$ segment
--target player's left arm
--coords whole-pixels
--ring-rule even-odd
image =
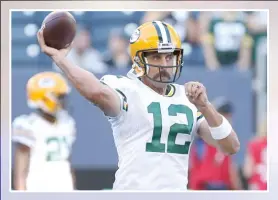
[[[209,106],[206,110],[204,109],[201,111],[204,116],[205,120],[203,120],[198,128],[197,132],[203,140],[209,144],[221,149],[224,153],[233,154],[237,153],[240,147],[239,141],[235,132],[232,128],[230,124],[225,117],[221,115],[214,109],[212,105],[209,105]]]
[[[225,117],[220,114],[208,100],[205,87],[201,83],[197,82],[190,82],[185,84],[185,88],[186,94],[190,102],[193,103],[202,114],[205,120],[202,120],[199,124],[197,132],[204,141],[216,147],[218,147],[225,153],[230,154],[234,154],[239,151],[240,145],[237,135],[233,129],[231,125]]]

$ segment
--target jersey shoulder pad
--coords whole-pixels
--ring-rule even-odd
[[[116,75],[104,75],[100,80],[100,82],[111,87],[115,89],[125,89],[127,88],[129,83],[130,83],[130,79],[128,77]]]
[[[59,118],[59,119],[65,121],[66,122],[75,123],[75,121],[73,117],[67,112],[69,111],[62,111],[61,113],[60,111]]]
[[[169,88],[171,88],[170,93],[172,96],[177,96],[181,97],[185,96],[185,93],[184,86],[182,85],[171,83],[170,85],[169,83]]]
[[[67,118],[70,124],[75,127],[76,125],[75,119],[70,115],[68,115],[68,118]]]
[[[104,75],[100,80],[100,82],[110,87],[115,90],[120,98],[121,102],[121,106],[120,104],[122,110],[127,111],[128,109],[128,99],[130,95],[131,90],[129,88],[133,87],[132,86],[132,81],[128,77],[122,76],[108,75]]]
[[[71,132],[71,135],[75,135],[76,131],[76,122],[74,118],[67,112],[63,112],[62,114],[61,112],[60,119],[62,122],[63,123],[68,124],[66,125],[70,128]]]
[[[21,115],[17,117],[16,117],[13,122],[12,124],[12,128],[18,130],[23,130],[30,131],[32,130],[32,126],[34,122],[34,118],[32,116],[28,115]]]
[[[28,146],[31,146],[35,140],[35,135],[33,130],[33,126],[35,121],[35,117],[30,115],[22,115],[15,118],[12,124],[12,136],[13,140],[24,144]]]

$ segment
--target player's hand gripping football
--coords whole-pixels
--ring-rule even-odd
[[[45,41],[43,35],[43,29],[40,29],[37,34],[37,38],[40,46],[41,47],[41,51],[52,58],[55,62],[60,60],[62,58],[66,57],[66,56],[70,50],[72,46],[72,44],[68,46],[68,47],[64,49],[58,50],[54,48],[50,47],[45,44]]]
[[[195,105],[198,109],[206,108],[209,103],[206,91],[206,89],[203,84],[202,84],[198,82],[187,82],[189,83],[185,83],[185,86],[184,84],[186,94],[190,102]]]

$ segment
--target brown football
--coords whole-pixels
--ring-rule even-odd
[[[44,20],[42,24],[44,40],[45,40],[46,45],[54,48],[59,50],[68,47],[72,42],[73,41],[76,34],[76,21],[72,15],[68,12],[64,11],[54,11],[47,15]]]

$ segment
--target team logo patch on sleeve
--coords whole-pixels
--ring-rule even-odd
[[[123,105],[123,110],[128,111],[128,106],[127,102],[124,102]]]
[[[128,106],[127,99],[126,95],[120,90],[118,89],[115,90],[122,96],[122,101],[123,101],[122,105],[122,109],[126,111],[128,111]]]
[[[203,114],[199,111],[197,111],[197,121],[202,118],[203,118]]]

